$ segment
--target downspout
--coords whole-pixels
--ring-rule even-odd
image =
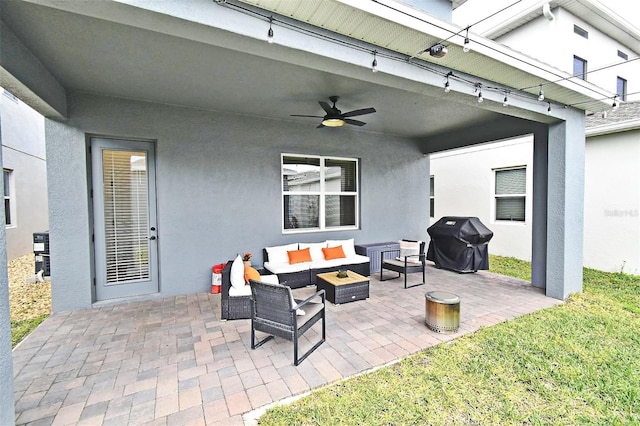
[[[542,11],[543,15],[550,21],[553,21],[555,18],[554,14],[551,11],[550,3],[548,2],[544,4],[543,3]]]

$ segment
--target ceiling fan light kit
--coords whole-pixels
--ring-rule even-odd
[[[349,118],[352,117],[374,113],[377,111],[372,107],[362,109],[354,110],[344,113],[343,113],[335,106],[340,96],[332,96],[328,99],[334,104],[331,107],[326,101],[319,101],[319,104],[325,112],[325,116],[302,115],[298,114],[292,114],[293,117],[302,117],[321,118],[322,120],[318,128],[327,127],[341,127],[347,124],[359,126],[363,126],[367,123]]]

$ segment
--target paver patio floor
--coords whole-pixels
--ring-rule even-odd
[[[253,424],[256,410],[273,403],[384,365],[426,348],[494,324],[563,302],[545,296],[543,291],[520,281],[487,273],[459,274],[429,266],[427,273],[427,285],[404,289],[402,279],[379,282],[377,274],[371,277],[369,300],[337,305],[327,303],[327,340],[298,367],[293,366],[292,343],[277,338],[254,350],[250,350],[250,320],[220,321],[220,296],[207,293],[155,299],[52,315],[13,351],[16,424],[160,425]],[[461,297],[461,323],[456,334],[438,334],[425,326],[425,291],[449,290]],[[293,291],[298,299],[310,294],[316,289],[309,287]],[[304,337],[313,341],[319,334],[310,330]],[[421,274],[413,274],[409,279],[417,283]]]

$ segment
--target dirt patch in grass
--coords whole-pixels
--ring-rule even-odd
[[[34,282],[35,273],[34,254],[29,254],[13,260],[8,261],[8,268],[10,313],[12,336],[12,345],[14,346],[51,314],[51,282]]]

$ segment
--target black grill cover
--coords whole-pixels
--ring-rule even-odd
[[[443,217],[427,229],[431,239],[427,254],[427,259],[434,262],[437,267],[448,269],[458,272],[472,272],[489,269],[488,248],[488,243],[493,236],[493,232],[486,227],[477,217]]]

